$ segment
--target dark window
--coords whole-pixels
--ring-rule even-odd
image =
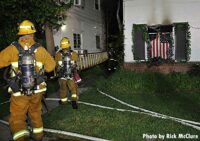
[[[74,5],[80,5],[81,1],[80,3],[81,0],[74,0]]]
[[[180,61],[186,61],[186,55],[185,51],[186,43],[186,33],[185,31],[177,30],[176,33],[176,39],[175,43],[176,41],[175,56],[175,60]]]
[[[95,0],[95,8],[96,10],[100,10],[100,0]]]
[[[74,4],[75,6],[84,8],[85,2],[85,0],[74,0]]]
[[[140,30],[139,32],[135,32],[135,43],[134,58],[136,60],[145,60],[145,43],[143,39],[143,34]]]
[[[73,35],[74,43],[74,49],[80,49],[81,47],[81,35],[79,34],[74,33]]]
[[[96,38],[96,48],[99,49],[100,49],[100,36],[97,35]]]

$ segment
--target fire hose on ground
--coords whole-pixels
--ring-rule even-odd
[[[85,102],[79,101],[78,103],[82,104],[99,108],[111,110],[115,110],[121,112],[129,112],[143,114],[163,119],[169,119],[176,122],[180,123],[183,125],[194,128],[195,129],[200,130],[200,123],[195,121],[187,120],[170,116],[155,112],[129,104],[110,95],[106,93],[101,91],[102,90],[97,89],[98,92],[103,95],[111,99],[120,103],[121,104],[136,110],[132,110],[116,108],[101,105]],[[59,134],[70,136],[78,137],[84,139],[99,141],[109,141],[107,140],[98,138],[74,133],[58,130],[50,129],[46,129],[45,127],[44,131],[47,132]],[[51,101],[58,101],[61,99],[57,98],[47,98],[44,100]],[[8,124],[6,121],[0,120],[1,123],[8,125]],[[3,104],[7,103],[10,101],[6,101],[0,104],[0,105]]]

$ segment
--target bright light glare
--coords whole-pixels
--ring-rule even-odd
[[[62,31],[65,31],[67,27],[67,25],[62,25],[61,28]]]

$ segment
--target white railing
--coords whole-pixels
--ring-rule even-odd
[[[97,53],[91,53],[83,54],[79,54],[79,58],[77,62],[78,71],[79,70],[81,70],[89,68],[99,64],[107,60],[108,59],[108,55],[107,52],[99,52]]]

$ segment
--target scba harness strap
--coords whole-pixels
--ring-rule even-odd
[[[33,58],[35,62],[35,50],[41,45],[38,43],[36,43],[26,50],[17,42],[13,42],[12,45],[14,45],[17,49],[19,53],[18,57],[19,55],[18,63],[18,67],[21,67],[22,63],[22,57],[25,55],[31,55]]]
[[[12,45],[14,45],[17,49],[19,51],[19,55],[22,54],[24,54],[26,50],[24,50],[22,46],[17,42],[13,42]],[[37,48],[41,46],[39,43],[36,43],[34,44],[29,48],[29,52],[32,54],[34,54],[34,52]]]
[[[43,76],[36,72],[36,68],[35,52],[37,48],[41,46],[39,43],[36,43],[26,50],[17,42],[13,42],[12,45],[14,45],[17,49],[19,53],[19,57],[18,62],[16,68],[18,68],[19,72],[16,72],[12,67],[12,71],[14,71],[15,75],[16,76],[10,79],[14,81],[11,83],[15,83],[14,85],[10,84],[10,86],[12,90],[14,93],[19,92],[23,92],[24,95],[31,95],[37,90],[37,86],[43,82],[45,82],[43,78]]]

